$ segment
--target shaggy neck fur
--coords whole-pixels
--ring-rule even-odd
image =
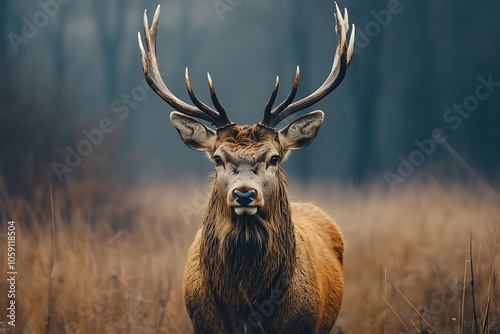
[[[201,248],[202,274],[208,289],[213,295],[214,301],[217,307],[224,316],[227,327],[234,327],[238,316],[244,317],[253,311],[254,302],[262,302],[268,300],[273,293],[284,294],[290,284],[294,270],[296,253],[296,243],[287,194],[287,186],[283,176],[283,172],[279,170],[277,177],[279,181],[271,193],[266,195],[266,204],[253,216],[238,216],[226,205],[225,196],[214,181],[208,205],[203,220],[203,234]]]

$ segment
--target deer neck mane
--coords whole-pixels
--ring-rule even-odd
[[[220,193],[214,181],[209,201],[202,223],[203,235],[200,248],[202,273],[208,287],[213,293],[217,304],[225,309],[233,310],[237,313],[245,312],[245,306],[259,300],[268,300],[270,295],[274,293],[284,293],[290,283],[295,267],[296,247],[295,234],[290,212],[286,182],[283,177],[272,194],[267,195],[266,205],[253,216],[244,215],[238,216],[227,206],[224,194]]]

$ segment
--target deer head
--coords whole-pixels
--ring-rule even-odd
[[[322,85],[315,91],[303,99],[293,102],[298,88],[300,71],[297,65],[293,87],[287,98],[273,109],[279,86],[279,80],[277,76],[271,96],[265,107],[263,119],[258,124],[240,126],[231,121],[216,94],[210,74],[207,75],[211,98],[215,109],[200,101],[194,93],[190,82],[188,69],[185,70],[185,83],[190,98],[193,104],[189,104],[177,98],[167,87],[161,77],[156,58],[157,29],[160,13],[160,5],[156,10],[151,27],[148,23],[147,12],[144,12],[144,34],[147,52],[144,48],[139,32],[138,40],[142,57],[142,66],[145,77],[151,88],[164,100],[177,111],[172,112],[170,116],[171,123],[177,130],[184,143],[193,150],[206,152],[215,165],[215,190],[227,206],[220,209],[230,214],[240,216],[252,216],[258,213],[262,215],[269,211],[268,202],[279,190],[284,180],[280,164],[286,157],[289,151],[304,148],[313,142],[325,116],[322,111],[313,111],[299,118],[278,131],[275,127],[286,118],[317,103],[331,92],[342,82],[352,58],[355,32],[353,24],[349,42],[346,41],[349,28],[347,9],[342,15],[336,3],[336,23],[337,45],[331,71]],[[215,128],[214,130],[195,119],[209,121]]]

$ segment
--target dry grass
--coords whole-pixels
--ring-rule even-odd
[[[79,185],[68,185],[63,189],[54,189],[52,212],[49,186],[37,190],[30,201],[18,198],[9,198],[5,191],[0,191],[1,237],[3,246],[6,236],[6,215],[17,220],[17,307],[16,332],[33,333],[189,333],[191,328],[181,295],[181,283],[186,251],[197,228],[203,205],[202,195],[204,184],[185,183],[175,185],[144,185],[131,188],[121,196],[103,205],[83,200]],[[292,198],[313,201],[329,212],[343,229],[348,247],[345,264],[346,285],[343,306],[334,332],[355,333],[474,333],[472,302],[469,238],[473,238],[472,250],[478,327],[486,333],[500,333],[500,290],[496,284],[500,263],[500,194],[485,185],[466,188],[455,186],[444,187],[434,184],[403,184],[393,193],[374,187],[364,191],[316,186],[291,188]],[[6,306],[6,283],[4,279],[0,283],[0,305]],[[3,248],[0,254],[0,271],[6,272],[5,252]]]

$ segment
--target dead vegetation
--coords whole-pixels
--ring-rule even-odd
[[[0,205],[2,245],[5,245],[7,216],[16,220],[17,236],[17,250],[16,333],[190,333],[191,327],[181,295],[182,277],[186,251],[192,240],[203,209],[204,183],[180,182],[176,184],[150,184],[133,187],[101,205],[91,200],[83,201],[78,183],[51,191],[49,184],[36,190],[31,200],[11,197],[2,189]],[[292,199],[314,202],[329,212],[343,229],[347,244],[345,264],[345,291],[343,304],[334,333],[500,333],[500,291],[497,280],[500,263],[500,194],[486,185],[465,187],[456,185],[442,186],[435,183],[402,184],[394,193],[376,185],[363,191],[338,187],[310,186],[291,186]],[[6,273],[6,257],[3,249],[0,264],[1,271]],[[1,293],[0,300],[3,309],[7,302],[7,294]],[[6,291],[6,280],[1,280],[0,291]]]

